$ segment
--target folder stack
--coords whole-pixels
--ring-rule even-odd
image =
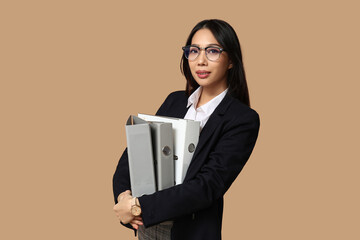
[[[189,166],[196,147],[198,143],[200,131],[200,122],[196,121],[177,118],[166,117],[149,115],[145,114],[138,114],[138,117],[142,119],[147,121],[171,123],[172,124],[174,140],[174,148],[175,170],[175,181],[176,185],[182,183],[185,177],[187,170]]]
[[[162,190],[183,182],[199,139],[200,127],[200,122],[175,118],[157,116],[142,114],[138,114],[138,117],[134,116],[130,116],[126,125],[126,131],[127,141],[131,188],[133,196],[138,197],[144,194],[150,194],[156,191]]]

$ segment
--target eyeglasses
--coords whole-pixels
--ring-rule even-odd
[[[185,56],[189,61],[193,61],[200,55],[200,51],[203,50],[205,51],[205,54],[208,60],[213,61],[215,61],[219,59],[222,52],[225,51],[225,50],[219,47],[210,46],[203,48],[201,48],[197,46],[193,46],[189,45],[191,46],[186,46],[182,47]]]

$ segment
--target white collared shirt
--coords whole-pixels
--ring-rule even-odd
[[[200,121],[200,129],[202,129],[208,120],[210,116],[225,96],[228,90],[228,88],[205,104],[201,106],[196,109],[196,107],[202,92],[202,87],[200,86],[189,96],[188,101],[187,107],[191,106],[190,107],[187,112],[184,118],[184,119],[188,119],[198,121]]]

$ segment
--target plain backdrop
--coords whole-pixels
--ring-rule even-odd
[[[119,158],[126,145],[124,124],[128,116],[139,112],[153,114],[171,91],[184,89],[185,81],[179,70],[181,48],[194,25],[203,19],[218,18],[229,22],[236,31],[241,43],[252,107],[261,115],[261,126],[258,142],[248,163],[225,196],[223,239],[272,239],[276,240],[331,239],[360,239],[359,180],[359,73],[360,38],[359,33],[359,4],[355,1],[313,0],[293,1],[289,0],[191,1],[94,1],[86,0],[38,1],[4,1],[0,1],[0,97],[1,121],[0,128],[1,239],[134,239],[133,232],[120,225],[113,211],[112,177]]]

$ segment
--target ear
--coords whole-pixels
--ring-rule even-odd
[[[233,66],[232,62],[230,61],[229,63],[228,70],[232,68]]]

